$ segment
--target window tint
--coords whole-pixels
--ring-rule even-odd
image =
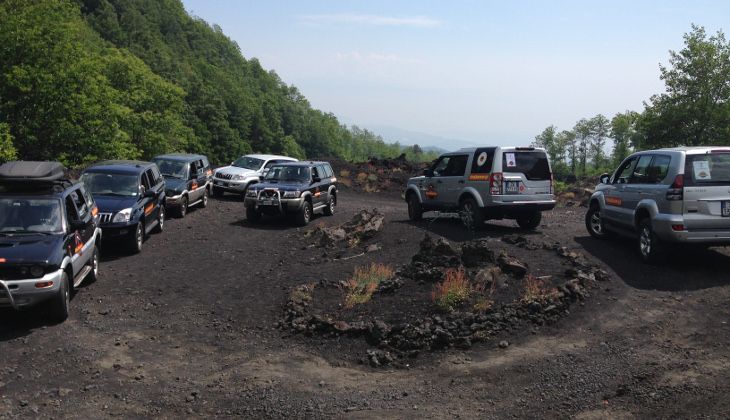
[[[496,149],[492,147],[493,148],[478,148],[475,152],[473,157],[471,169],[471,173],[489,173],[491,172],[494,155]]]
[[[730,153],[712,153],[700,155],[687,155],[685,163],[685,185],[730,185]]]
[[[151,169],[149,169],[145,171],[145,174],[147,178],[150,187],[151,186],[155,186],[157,183],[155,179],[154,175]]]
[[[150,188],[151,186],[151,184],[147,176],[146,172],[141,174],[141,187],[142,185],[141,191],[144,191]]]
[[[314,166],[313,168],[312,166],[312,178],[318,177],[322,177],[320,175],[319,167],[318,166]]]
[[[531,152],[519,152],[521,151],[509,152],[506,151],[502,153],[503,158],[502,167],[502,171],[506,173],[523,173],[528,180],[551,180],[551,175],[549,165],[546,153],[537,151]]]
[[[82,218],[88,213],[88,207],[83,196],[79,190],[74,190],[69,193],[69,196],[72,200],[78,212],[79,217]]]
[[[613,180],[613,183],[623,184],[628,182],[628,180],[633,172],[635,166],[638,160],[638,159],[634,157],[624,163],[617,171]]]
[[[660,155],[656,155],[654,158],[647,171],[647,183],[652,184],[657,184],[661,183],[666,178],[671,160],[671,156]]]
[[[640,156],[631,176],[629,179],[629,184],[643,184],[648,183],[648,169],[654,155],[643,155]]]
[[[154,184],[156,185],[163,181],[161,174],[157,165],[154,165],[151,169],[152,171]]]
[[[468,155],[458,155],[456,156],[452,156],[447,165],[442,176],[462,176],[465,174],[467,161],[468,161]]]
[[[70,196],[67,196],[65,201],[67,216],[68,220],[78,220],[79,218],[74,202],[73,198],[69,195]]]
[[[82,187],[81,188],[80,190],[83,195],[88,206],[92,208],[95,203],[93,197],[89,191]]]
[[[325,164],[324,167],[325,172],[325,176],[329,178],[333,177],[333,172],[331,167],[329,164]]]

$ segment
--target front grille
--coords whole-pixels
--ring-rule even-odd
[[[113,213],[99,213],[100,221],[101,224],[109,223],[112,221]]]
[[[270,198],[277,197],[278,195],[278,191],[273,189],[266,189],[262,191],[261,190],[260,197],[266,198]]]
[[[233,175],[232,174],[222,173],[216,172],[215,176],[216,178],[229,180],[232,179]]]
[[[8,266],[0,268],[0,280],[21,280],[33,278],[33,277],[29,272],[29,266]]]

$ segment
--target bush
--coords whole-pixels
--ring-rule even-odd
[[[367,302],[371,299],[372,295],[382,281],[390,279],[394,276],[394,270],[388,265],[372,263],[369,267],[357,267],[352,278],[348,281],[346,286],[345,307],[351,308],[358,304],[362,304]]]
[[[471,287],[463,269],[449,269],[446,273],[443,281],[435,285],[432,291],[432,300],[439,308],[445,311],[450,311],[460,304],[469,299],[471,292]]]
[[[529,302],[549,300],[556,295],[557,291],[554,287],[548,287],[545,279],[540,278],[529,275],[524,279],[521,301],[526,303]]]

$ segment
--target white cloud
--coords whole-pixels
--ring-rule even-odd
[[[319,24],[355,24],[373,26],[399,26],[425,28],[431,28],[440,26],[442,22],[438,20],[424,16],[401,16],[403,17],[346,13],[336,14],[304,15],[299,16],[299,20],[306,23]]]

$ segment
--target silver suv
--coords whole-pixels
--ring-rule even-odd
[[[638,248],[643,260],[650,262],[655,261],[667,250],[668,243],[700,244],[705,246],[718,245],[730,245],[730,147],[684,147],[653,150],[634,153],[622,162],[613,175],[604,174],[591,197],[585,220],[587,230],[593,237],[604,238],[614,232],[637,238]]]
[[[551,168],[546,152],[542,149],[530,147],[481,147],[463,149],[441,155],[423,175],[409,179],[404,195],[408,208],[409,219],[419,221],[425,211],[457,211],[469,217],[475,226],[480,226],[486,219],[515,219],[520,227],[533,230],[540,224],[542,211],[549,210],[555,206]]]
[[[245,198],[246,191],[249,186],[259,182],[262,177],[266,175],[270,166],[280,163],[291,162],[297,161],[297,159],[285,156],[258,154],[251,154],[240,157],[228,166],[217,168],[214,173],[212,190],[214,195],[220,197],[226,192],[243,195],[241,196]]]

